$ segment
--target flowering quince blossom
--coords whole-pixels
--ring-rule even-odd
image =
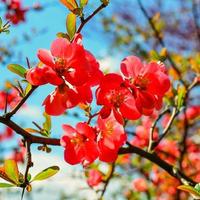
[[[119,149],[125,142],[127,138],[126,134],[125,134],[123,126],[116,120],[112,113],[107,119],[103,119],[99,116],[97,123],[97,127],[95,128],[90,127],[87,123],[79,123],[76,125],[76,129],[68,125],[62,125],[65,132],[61,139],[61,144],[65,149],[65,161],[72,165],[81,163],[85,166],[92,163],[98,156],[100,160],[106,162],[113,162],[117,159]]]
[[[14,136],[14,133],[12,129],[8,127],[7,126],[3,133],[0,133],[0,142],[10,139]]]
[[[139,192],[144,192],[148,190],[148,186],[146,180],[143,178],[137,178],[133,180],[132,185],[135,190]]]
[[[99,171],[95,169],[91,169],[88,174],[87,182],[90,187],[93,187],[99,185],[102,181],[102,175],[100,171],[99,173]]]
[[[51,46],[51,50],[40,49],[38,52],[38,57],[42,63],[36,67],[29,70],[26,75],[26,79],[33,85],[37,86],[42,85],[49,83],[57,86],[54,92],[47,96],[43,104],[45,108],[46,113],[53,115],[59,115],[64,113],[66,109],[71,108],[75,106],[79,103],[91,103],[92,99],[92,94],[91,87],[92,87],[98,84],[100,79],[101,79],[102,73],[99,69],[99,64],[91,53],[85,50],[81,43],[82,39],[81,35],[79,33],[75,38],[73,42],[71,42],[64,38],[59,38],[54,41]]]
[[[136,106],[138,110],[141,114],[148,115],[148,116],[152,114],[155,107],[158,111],[161,108],[162,104],[162,99],[165,93],[169,90],[170,86],[170,81],[168,76],[166,73],[165,67],[162,63],[151,62],[147,64],[143,64],[140,60],[140,59],[134,56],[128,56],[122,61],[121,66],[121,70],[126,80],[126,82],[127,86],[131,89],[132,93],[135,98]]]
[[[150,129],[152,125],[153,122],[152,121],[150,118],[145,117],[144,119],[143,117],[142,124],[137,126],[135,131],[136,135],[135,136],[131,141],[130,143],[135,146],[143,148],[148,146],[149,142],[149,135]],[[155,130],[153,135],[153,139],[155,142],[158,138],[158,132],[159,131]]]
[[[94,129],[90,127],[87,123],[79,123],[76,125],[76,129],[68,125],[63,125],[63,128],[65,132],[61,139],[61,144],[65,149],[64,155],[65,159],[65,161],[72,165],[76,164],[81,163],[85,166],[91,163],[97,158],[99,154],[95,139],[96,139],[96,135]]]
[[[120,75],[112,73],[104,76],[101,81],[99,87],[98,87],[96,92],[97,102],[98,105],[103,105],[103,107],[100,114],[101,114],[102,118],[105,118],[109,116],[112,110],[119,123],[123,121],[122,117],[130,119],[138,119],[141,115],[137,109],[136,107],[135,100],[134,96],[132,95],[130,90],[126,87],[124,85],[124,81],[123,79]]]
[[[100,115],[97,121],[97,123],[99,132],[97,140],[98,141],[99,153],[99,160],[106,162],[114,162],[116,159],[118,155],[119,148],[124,144],[127,138],[125,131],[124,133],[124,128],[122,124],[121,124],[117,121],[112,113],[111,114],[108,118],[104,119],[102,119]]]
[[[7,106],[11,107],[9,108],[14,108],[19,102],[21,99],[20,95],[19,97],[19,92],[15,89],[11,89],[11,90],[7,92],[2,90],[1,92],[0,90],[0,110],[4,110],[5,109],[5,105],[6,99],[7,97]]]
[[[25,14],[28,10],[28,8],[22,8],[22,1],[20,0],[1,0],[2,2],[6,4],[7,11],[6,15],[6,19],[7,19],[13,23],[14,24],[18,24],[23,21],[25,21]]]

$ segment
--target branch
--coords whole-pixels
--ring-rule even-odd
[[[81,23],[77,31],[77,33],[80,33],[83,28],[87,22],[88,22],[99,12],[108,5],[104,4],[103,2],[92,14],[85,19],[83,18],[81,18]]]
[[[192,3],[192,12],[195,26],[196,30],[197,37],[199,45],[199,49],[200,47],[200,27],[198,21],[199,18],[198,13],[198,4],[196,0],[193,0]]]
[[[29,140],[30,143],[33,144],[31,143],[44,144],[49,145],[60,146],[60,139],[50,138],[46,138],[33,135],[32,135],[28,132],[22,128],[14,122],[11,120],[7,118],[0,116],[0,123],[2,123],[13,129],[16,133],[22,136],[25,140]]]
[[[107,177],[105,181],[103,182],[105,183],[100,197],[99,200],[103,200],[102,199],[105,193],[107,188],[110,181],[113,176],[115,169],[115,163],[111,163],[113,164],[110,166],[110,169]]]
[[[27,95],[23,98],[22,99],[11,112],[5,114],[5,118],[10,119],[13,115],[17,113],[17,112],[22,106],[30,96],[35,90],[38,86],[32,86],[31,90],[27,93]]]
[[[158,157],[156,153],[149,153],[139,148],[134,146],[129,143],[128,142],[129,147],[123,148],[122,147],[119,151],[119,154],[127,154],[134,153],[154,163],[160,167],[164,170],[169,174],[175,178],[177,179],[184,184],[188,184],[192,186],[196,185],[196,182],[191,179],[176,168],[166,162],[159,157]]]
[[[162,47],[165,48],[166,48],[165,42],[164,41],[160,35],[159,31],[156,28],[153,22],[151,17],[148,14],[146,10],[141,2],[141,0],[137,0],[140,8],[147,20],[155,34],[155,36],[159,42]],[[186,85],[184,81],[181,78],[181,73],[178,68],[174,61],[173,60],[170,54],[169,55],[169,51],[166,56],[172,67],[175,71],[179,77],[180,82],[184,85]]]
[[[145,151],[137,147],[135,147],[129,144],[129,147],[127,148],[120,148],[119,153],[120,154],[124,154],[135,153],[142,157],[143,157],[151,161],[156,164],[167,172],[172,176],[178,179],[185,184],[186,183],[193,186],[197,183],[193,181],[188,177],[163,160],[158,157],[155,153],[152,154]],[[52,138],[47,138],[35,136],[30,134],[22,128],[15,123],[9,119],[0,116],[0,122],[8,126],[13,129],[16,133],[24,137],[25,141],[27,139],[30,143],[31,144],[33,143],[51,145],[56,146],[60,146],[60,139]]]
[[[184,101],[185,107],[183,113],[184,111],[184,133],[182,139],[180,143],[180,157],[178,162],[181,170],[182,170],[182,163],[184,158],[185,152],[186,154],[187,147],[186,143],[188,135],[189,125],[187,117],[186,112],[188,106],[187,103],[190,93],[193,88],[199,84],[198,78],[196,77],[191,84],[192,85],[189,85],[186,91],[187,91],[185,96]]]
[[[150,129],[149,138],[148,152],[151,152],[153,143],[154,142],[153,138],[153,134],[155,129],[158,122],[161,118],[163,115],[164,115],[169,111],[169,107],[168,107],[162,111],[157,118],[153,123]]]
[[[179,112],[177,108],[178,107],[174,107],[170,118],[166,126],[158,140],[153,143],[152,142],[151,149],[152,150],[154,150],[159,144],[164,137],[167,137],[165,136],[169,133],[168,132],[170,129],[175,118]]]

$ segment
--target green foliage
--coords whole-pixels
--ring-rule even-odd
[[[32,182],[35,181],[41,181],[49,178],[53,176],[59,171],[59,167],[57,166],[54,166],[50,167],[37,174],[33,179]]]
[[[0,183],[0,188],[7,188],[14,187],[16,186],[11,184],[5,183]]]
[[[8,178],[11,180],[17,185],[19,184],[19,172],[17,164],[14,160],[5,160],[4,165],[5,172]]]
[[[68,34],[70,38],[70,39],[74,39],[73,38],[76,32],[76,15],[73,13],[69,13],[67,17],[66,23],[66,27]]]
[[[25,68],[20,65],[16,64],[9,64],[7,67],[10,71],[22,77],[23,78],[25,78],[25,74],[27,71]]]
[[[194,187],[187,185],[181,185],[177,187],[178,189],[189,193],[194,199],[200,199],[200,189],[199,191],[200,187],[198,183],[195,187]]]

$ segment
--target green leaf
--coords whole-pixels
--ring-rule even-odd
[[[5,160],[4,165],[5,173],[8,177],[10,179],[16,184],[20,183],[19,182],[19,172],[17,164],[15,161],[10,159],[11,160]]]
[[[41,132],[42,131],[31,128],[25,128],[25,132],[26,131],[29,133],[37,133],[41,134]]]
[[[184,87],[178,87],[178,91],[177,104],[177,108],[179,109],[183,106],[184,102],[185,94],[186,96],[186,91]]]
[[[44,129],[49,132],[50,132],[51,128],[51,116],[49,115],[45,112],[44,111],[43,115],[45,118],[45,122],[43,124],[43,129]]]
[[[25,76],[25,74],[27,70],[23,67],[17,64],[9,64],[7,67],[10,71],[22,77],[23,79]]]
[[[11,184],[5,183],[0,183],[0,188],[7,188],[14,187],[16,186]]]
[[[0,18],[0,29],[2,27],[2,23],[3,23],[1,16]]]
[[[27,85],[25,89],[24,94],[26,96],[32,88],[32,85],[29,83],[27,83]]]
[[[59,167],[57,166],[52,166],[48,168],[39,173],[34,177],[32,181],[41,181],[49,178],[53,176],[59,171]]]
[[[194,188],[199,192],[200,192],[200,183],[196,184]]]
[[[88,2],[88,0],[80,0],[80,5],[82,8],[86,6]]]
[[[191,186],[185,185],[181,185],[177,187],[178,189],[186,192],[190,193],[191,196],[195,199],[200,199],[200,192],[197,192],[199,191]]]
[[[71,40],[73,38],[76,32],[76,15],[72,13],[69,13],[67,17],[66,24],[67,31],[70,38]]]

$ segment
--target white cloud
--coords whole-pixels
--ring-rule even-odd
[[[117,71],[118,69],[118,65],[119,67],[120,60],[116,57],[106,56],[108,57],[103,58],[99,60],[100,65],[100,69],[104,71],[108,71],[110,72]]]
[[[33,200],[40,199],[59,200],[61,193],[67,196],[71,196],[70,200],[75,200],[84,198],[88,200],[96,200],[97,196],[95,192],[90,189],[89,188],[81,172],[82,170],[79,168],[74,166],[70,166],[61,158],[57,156],[51,154],[41,153],[33,153],[32,156],[34,167],[30,171],[32,177],[41,171],[48,167],[56,165],[60,167],[59,173],[45,181],[41,181],[33,182],[32,185],[33,191],[30,193]],[[4,192],[2,195],[2,199],[7,200],[13,200],[20,199],[20,193],[16,194],[11,193],[17,191],[14,188],[10,190],[13,192]],[[24,200],[32,199],[26,194]],[[20,166],[20,171],[24,171],[24,166]],[[1,195],[0,198],[1,200]]]
[[[26,105],[22,107],[18,113],[18,116],[21,117],[35,118],[35,117],[39,118],[37,117],[41,118],[41,113],[42,113],[41,109],[37,106],[31,105]]]

